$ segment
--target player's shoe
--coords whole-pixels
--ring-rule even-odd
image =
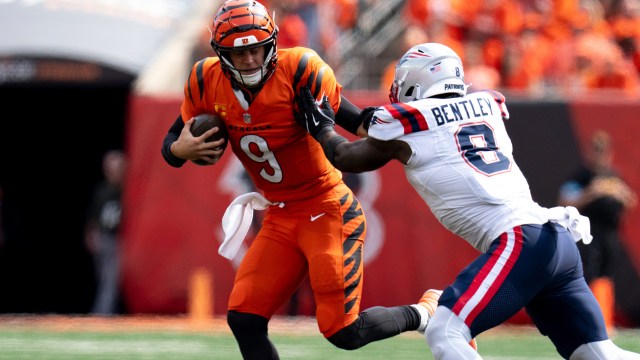
[[[410,305],[417,309],[420,314],[421,319],[420,324],[417,330],[420,334],[424,334],[430,318],[434,313],[438,305],[438,301],[442,293],[442,290],[429,289],[424,293],[422,297],[417,304]]]
[[[470,346],[477,352],[478,350],[476,338],[472,338],[472,339],[469,343]]]

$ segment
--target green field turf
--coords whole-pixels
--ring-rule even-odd
[[[125,327],[109,331],[67,328],[46,329],[21,326],[13,328],[10,324],[3,327],[0,320],[0,360],[104,360],[108,359],[131,360],[148,359],[159,360],[242,359],[235,342],[229,331],[182,331],[178,329],[135,330]],[[272,338],[280,353],[281,359],[329,360],[422,359],[433,359],[423,338],[416,333],[405,333],[393,338],[373,343],[354,351],[346,351],[335,348],[318,333],[305,328],[298,333],[290,331],[273,333]],[[532,328],[519,326],[502,326],[478,336],[479,352],[486,359],[559,359],[551,343]],[[617,330],[613,339],[620,347],[640,353],[640,330]]]

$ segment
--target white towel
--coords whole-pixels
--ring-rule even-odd
[[[224,214],[222,220],[222,226],[225,234],[225,238],[218,250],[219,254],[228,259],[232,260],[238,251],[247,233],[252,221],[254,210],[265,210],[271,203],[262,195],[256,192],[251,192],[239,196],[231,202]]]
[[[569,206],[567,207],[556,207],[548,209],[549,217],[549,221],[557,223],[568,229],[576,242],[581,240],[585,244],[590,244],[593,238],[590,232],[590,221],[588,217],[579,214],[578,210],[574,207]]]

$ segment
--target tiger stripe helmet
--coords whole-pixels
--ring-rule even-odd
[[[260,87],[271,77],[276,68],[277,62],[277,51],[276,44],[278,28],[265,7],[257,1],[243,0],[227,0],[221,6],[214,17],[210,43],[220,60],[223,71],[228,78],[243,87]],[[254,69],[260,71],[259,77],[243,75],[234,67],[229,55],[230,51],[240,51],[255,48],[265,45],[265,58],[262,67]]]

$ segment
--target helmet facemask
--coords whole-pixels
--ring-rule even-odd
[[[238,84],[247,88],[259,87],[267,81],[275,69],[276,62],[274,61],[275,53],[275,40],[272,44],[259,45],[265,47],[264,61],[262,65],[256,68],[239,70],[235,68],[229,54],[232,51],[219,51],[218,53],[221,63],[221,67],[227,76]],[[247,48],[243,50],[249,50],[252,48]]]

